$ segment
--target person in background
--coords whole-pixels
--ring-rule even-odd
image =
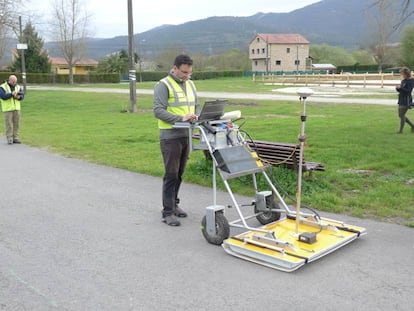
[[[20,112],[21,108],[20,101],[24,99],[24,95],[21,91],[20,87],[17,83],[17,77],[14,75],[10,75],[7,81],[0,85],[0,91],[1,107],[5,117],[5,125],[7,141],[8,145],[16,144],[20,144],[19,136],[20,120]]]
[[[398,113],[400,120],[400,125],[399,130],[396,134],[402,134],[406,122],[411,126],[411,132],[414,133],[414,125],[406,116],[407,111],[411,108],[413,101],[412,96],[412,92],[414,85],[414,80],[412,77],[411,70],[406,67],[402,67],[400,72],[402,79],[400,85],[396,86],[396,91],[399,92],[398,101]]]
[[[173,128],[175,122],[189,122],[197,120],[197,114],[200,110],[196,89],[194,83],[190,80],[193,62],[189,55],[181,54],[176,57],[172,68],[168,76],[159,81],[154,90],[154,102],[153,111],[155,116],[158,120],[158,126],[160,133],[160,147],[163,159],[165,172],[163,177],[162,196],[162,202],[163,206],[162,215],[162,221],[171,226],[179,226],[180,222],[176,217],[187,217],[187,213],[178,206],[180,201],[178,195],[189,154],[189,133],[188,129],[182,128]]]

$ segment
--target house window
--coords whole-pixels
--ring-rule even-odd
[[[282,65],[281,64],[281,60],[276,60],[275,64],[278,66]]]
[[[290,48],[287,48],[286,51],[288,55],[290,52]]]
[[[258,42],[260,42],[260,38],[258,36],[257,41]]]
[[[300,65],[300,60],[295,60],[295,65]]]
[[[255,63],[255,66],[258,66],[258,61],[253,62]]]
[[[251,52],[252,52],[253,55],[255,52],[255,50],[253,48]]]
[[[260,49],[258,47],[257,52],[257,54],[260,54]]]
[[[265,48],[262,48],[262,52],[264,55],[265,51]]]

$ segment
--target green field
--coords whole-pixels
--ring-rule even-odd
[[[305,158],[310,161],[321,162],[326,168],[325,172],[304,173],[302,202],[320,210],[414,226],[414,136],[407,127],[404,135],[396,135],[398,121],[397,106],[336,104],[334,98],[332,103],[320,103],[313,101],[307,105],[306,133],[308,138],[305,150]],[[71,157],[156,176],[162,176],[163,170],[159,149],[157,124],[152,112],[152,95],[138,95],[138,114],[125,113],[129,106],[129,94],[80,92],[38,90],[29,88],[22,110],[21,140],[26,144]],[[244,100],[233,100],[227,110],[241,110],[246,121],[242,128],[250,133],[253,139],[295,143],[299,134],[301,106],[299,102]],[[247,78],[195,82],[201,91],[267,93],[276,87],[255,84]],[[211,165],[207,164],[201,152],[192,152],[184,181],[211,186]],[[276,167],[270,173],[293,197],[296,190],[296,173],[290,170]],[[252,188],[244,177],[231,182],[236,192],[250,195]],[[128,84],[97,86],[108,88],[128,88]],[[137,88],[152,89],[155,83],[138,84]],[[4,126],[1,120],[1,134],[4,135]],[[408,116],[414,118],[414,111],[409,111]],[[383,94],[384,98],[390,98],[390,94]]]

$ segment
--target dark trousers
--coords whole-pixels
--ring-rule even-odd
[[[173,214],[178,200],[178,194],[182,180],[182,176],[184,172],[188,158],[189,152],[189,143],[188,138],[179,138],[175,139],[160,140],[160,146],[164,164],[165,172],[163,179],[162,197],[163,205],[163,210],[162,212],[164,217]]]
[[[407,123],[413,128],[414,125],[413,124],[406,116],[406,114],[408,110],[408,106],[399,105],[398,113],[400,120],[400,126],[399,131],[402,132],[404,128],[405,123]]]

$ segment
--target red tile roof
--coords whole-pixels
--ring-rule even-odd
[[[299,34],[267,34],[259,33],[257,35],[270,44],[308,44],[310,43],[306,38]]]

